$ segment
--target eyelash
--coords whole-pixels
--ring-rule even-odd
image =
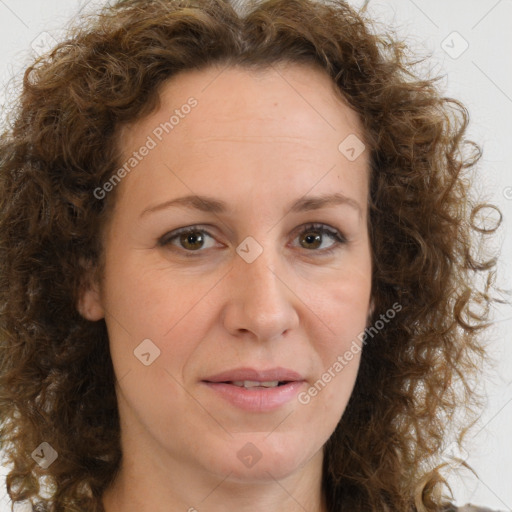
[[[335,242],[328,249],[318,250],[312,250],[313,252],[317,252],[323,255],[329,255],[347,242],[346,238],[338,230],[331,228],[326,225],[313,223],[305,226],[303,230],[296,237],[306,234],[310,231],[316,231],[327,235]],[[170,243],[184,234],[191,234],[198,233],[207,234],[209,237],[214,238],[208,231],[200,228],[200,226],[188,226],[190,227],[181,228],[166,234],[158,240],[158,245],[161,247],[165,247],[172,244]],[[200,249],[193,251],[188,250],[181,247],[180,249],[186,252],[186,257],[197,257],[204,251]],[[311,250],[303,249],[309,252]]]

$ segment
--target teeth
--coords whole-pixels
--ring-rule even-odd
[[[247,381],[233,381],[232,384],[239,387],[251,388],[256,387],[265,387],[269,388],[273,387],[277,387],[279,383],[279,381],[267,381],[263,382],[253,381],[245,380]]]

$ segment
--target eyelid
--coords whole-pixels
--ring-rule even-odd
[[[312,253],[316,253],[318,256],[323,255],[327,255],[339,249],[348,242],[342,231],[327,224],[323,223],[306,223],[296,228],[293,232],[293,239],[302,234],[312,231],[318,231],[332,239],[334,242],[329,248],[317,250],[315,249],[305,249],[303,250]],[[215,240],[215,238],[204,225],[192,225],[176,229],[163,235],[157,242],[157,246],[164,247],[171,246],[171,242],[183,234],[200,232]],[[206,251],[201,248],[195,251],[187,250],[181,247],[173,246],[173,247],[187,257],[194,257],[199,256]]]
[[[177,238],[182,234],[200,232],[205,234],[214,240],[216,238],[206,229],[201,225],[192,225],[176,229],[165,234],[157,240],[157,245],[163,247],[171,245],[171,241]],[[181,250],[189,253],[198,252],[205,252],[200,250],[198,251],[187,251],[181,247]]]
[[[294,233],[294,240],[299,235],[306,233],[309,231],[318,231],[332,239],[334,242],[329,248],[320,250],[304,250],[313,253],[318,253],[318,255],[328,255],[335,251],[340,249],[342,245],[344,245],[348,242],[347,239],[340,230],[324,223],[310,223],[299,226]]]

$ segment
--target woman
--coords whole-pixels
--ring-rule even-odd
[[[13,467],[6,480],[12,501],[32,500],[36,510],[75,511],[245,510],[286,511],[454,511],[443,474],[446,426],[452,426],[459,403],[470,412],[477,404],[471,382],[484,355],[481,341],[489,311],[475,314],[474,305],[491,306],[492,278],[479,290],[477,276],[490,275],[496,261],[478,262],[473,258],[472,219],[486,205],[470,205],[467,172],[479,159],[479,147],[464,140],[469,115],[458,101],[441,97],[432,80],[421,80],[410,74],[403,44],[371,32],[369,23],[342,1],[325,4],[307,1],[269,0],[239,15],[227,2],[199,0],[192,2],[127,0],[117,3],[27,70],[19,108],[1,141],[1,276],[3,344],[0,385],[1,438]]]

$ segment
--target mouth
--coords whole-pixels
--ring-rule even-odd
[[[290,382],[304,381],[304,377],[299,373],[289,369],[280,367],[276,367],[265,370],[258,370],[251,368],[239,368],[222,372],[204,379],[205,382],[230,384],[241,387],[276,387],[284,385]]]
[[[247,389],[251,389],[258,388],[265,389],[279,387],[295,381],[261,381],[263,382],[257,381],[247,380],[243,381],[241,380],[239,381],[225,381],[220,383],[226,384],[230,384],[239,387]]]
[[[298,373],[287,369],[279,368],[263,371],[258,371],[248,368],[233,370],[216,375],[202,381],[215,395],[227,401],[237,408],[253,412],[262,412],[271,411],[293,401],[297,394],[303,387],[306,380]]]

